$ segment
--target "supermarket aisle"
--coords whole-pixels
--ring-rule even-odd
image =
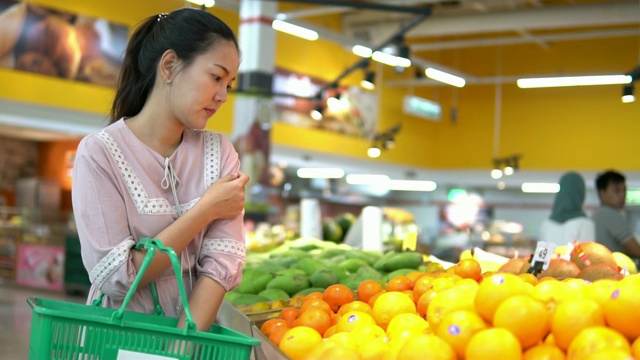
[[[23,360],[28,359],[30,335],[31,313],[31,309],[26,302],[27,297],[39,297],[56,299],[84,303],[85,297],[72,297],[61,293],[44,291],[20,287],[11,284],[3,283],[0,279],[0,360]]]

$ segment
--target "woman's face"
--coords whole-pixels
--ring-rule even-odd
[[[200,130],[204,129],[209,118],[215,114],[222,105],[227,101],[228,91],[235,79],[239,68],[239,56],[238,51],[234,43],[229,41],[220,41],[210,50],[197,56],[192,63],[178,71],[171,83],[168,96],[169,108],[173,116],[181,122],[185,127]]]

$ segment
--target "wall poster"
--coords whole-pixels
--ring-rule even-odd
[[[377,126],[379,101],[378,96],[375,92],[367,91],[356,86],[342,87],[331,89],[325,89],[328,83],[308,76],[277,69],[274,75],[273,84],[273,92],[277,94],[289,94],[294,96],[278,96],[274,97],[276,116],[279,121],[299,126],[316,128],[356,137],[371,138],[374,134]],[[313,110],[319,111],[323,116],[314,118],[311,114]],[[321,92],[320,99],[312,99]]]
[[[8,68],[105,86],[116,86],[118,76],[128,37],[128,27],[92,17],[60,11],[31,3],[8,0],[0,0],[0,67]]]

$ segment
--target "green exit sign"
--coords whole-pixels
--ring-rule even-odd
[[[410,95],[406,95],[403,100],[403,109],[405,113],[416,116],[433,120],[438,121],[441,119],[441,106],[437,103],[430,100]]]

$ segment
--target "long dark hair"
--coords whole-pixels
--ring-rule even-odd
[[[157,64],[165,51],[172,49],[183,62],[186,67],[200,54],[207,51],[220,40],[232,41],[238,50],[237,38],[229,26],[217,17],[206,11],[189,8],[182,8],[171,13],[151,16],[142,22],[132,35],[127,46],[119,77],[117,89],[110,114],[110,123],[114,123],[123,117],[135,116],[140,112],[150,93],[155,83]]]

